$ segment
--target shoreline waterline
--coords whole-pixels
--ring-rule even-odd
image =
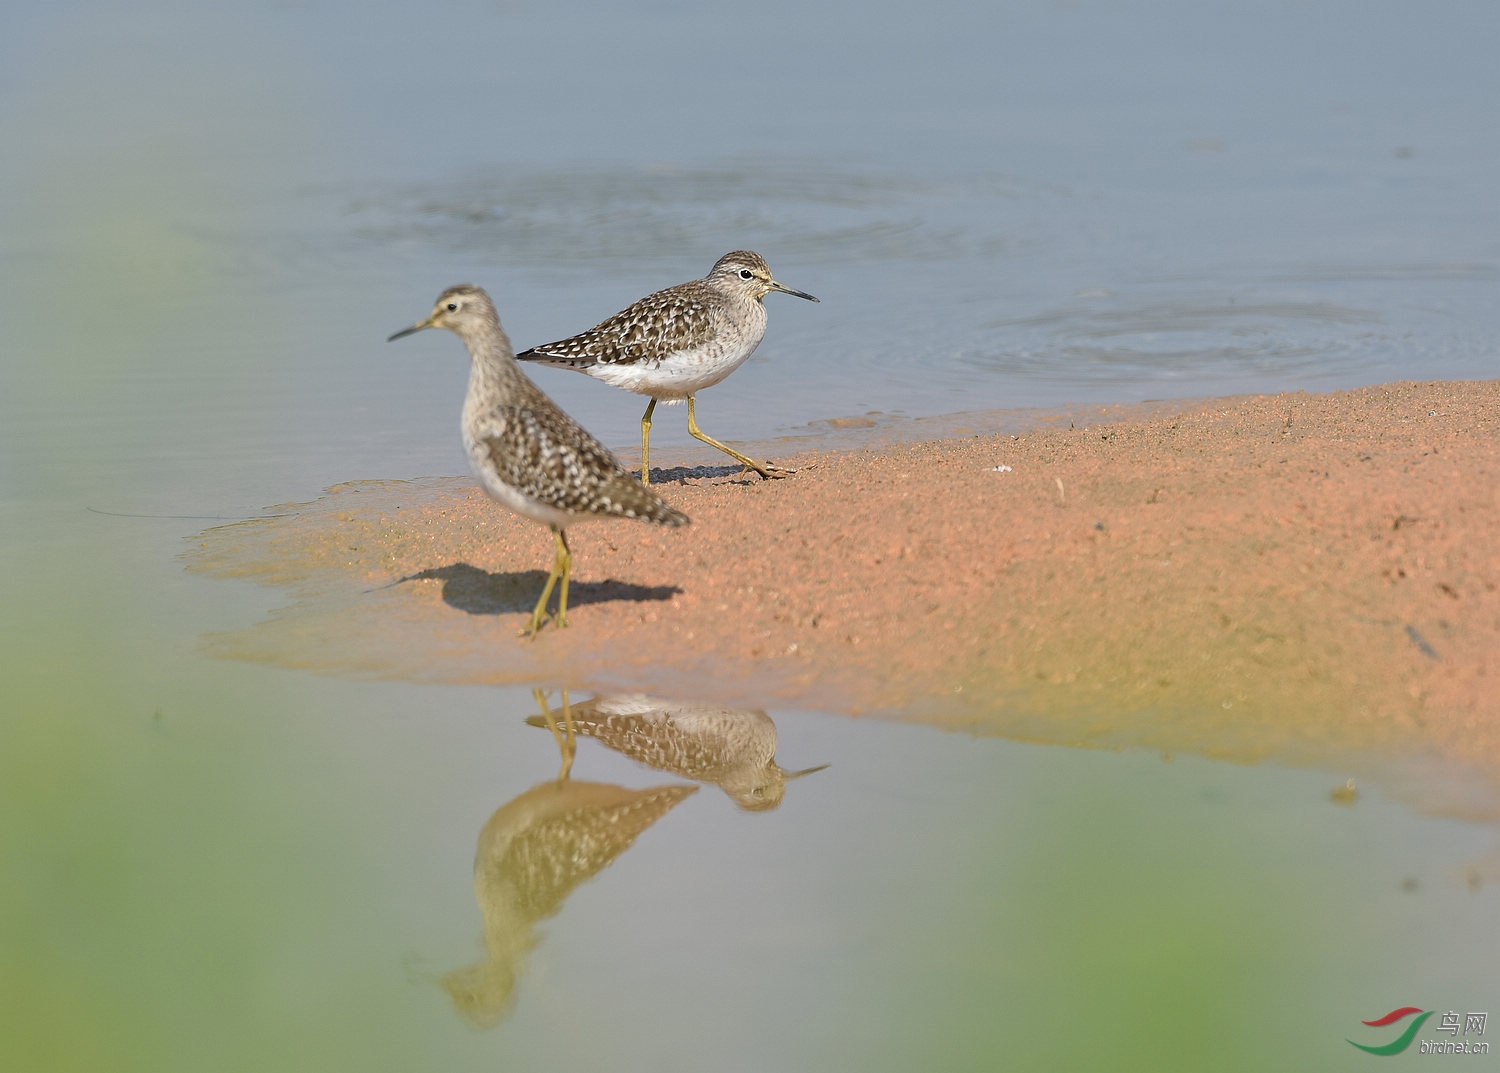
[[[1007,433],[971,431],[972,415],[956,417],[948,438],[768,454],[802,472],[767,483],[716,464],[662,468],[659,490],[695,524],[672,534],[624,524],[581,525],[572,532],[576,575],[570,628],[523,643],[514,634],[542,576],[545,534],[493,505],[466,478],[351,482],[273,518],[209,529],[194,539],[189,569],[288,589],[290,603],[266,621],[205,639],[210,653],[336,675],[456,683],[554,683],[606,691],[636,690],[758,707],[777,705],[904,719],[1029,741],[1195,753],[1238,762],[1276,761],[1412,782],[1418,808],[1476,818],[1500,816],[1500,704],[1490,683],[1500,672],[1500,552],[1489,538],[1500,524],[1500,381],[1390,384],[1318,396],[1303,393],[1155,404],[1124,419],[1108,408]],[[1470,772],[1444,791],[1432,770]]]

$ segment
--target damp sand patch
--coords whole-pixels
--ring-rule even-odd
[[[611,521],[575,526],[571,629],[518,639],[551,560],[549,535],[496,507],[464,477],[341,484],[316,502],[273,508],[278,516],[206,530],[186,555],[190,570],[282,588],[288,602],[267,620],[204,639],[212,653],[331,674],[448,683],[556,683],[607,691],[633,690],[750,707],[798,707],[907,719],[1034,742],[1194,753],[1244,764],[1270,760],[1389,780],[1429,811],[1493,817],[1500,765],[1500,382],[1390,384],[1348,392],[1254,396],[1157,406],[1148,417],[1053,422],[1020,432],[779,455],[801,473],[770,483],[711,467],[669,471],[660,491],[694,521],[679,531]]]

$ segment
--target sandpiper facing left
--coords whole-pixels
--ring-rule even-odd
[[[529,632],[534,637],[542,626],[550,594],[560,580],[556,625],[565,628],[571,559],[564,528],[578,521],[603,517],[639,519],[673,527],[687,524],[689,519],[633,478],[604,446],[548,398],[521,370],[490,298],[482,288],[465,284],[445,289],[426,320],[389,336],[390,342],[427,328],[447,328],[463,339],[472,362],[462,419],[463,440],[472,470],[488,494],[515,513],[548,526],[555,533],[555,562],[531,617]]]

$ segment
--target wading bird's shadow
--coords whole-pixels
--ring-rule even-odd
[[[652,484],[730,477],[744,477],[743,483],[757,482],[762,479],[754,472],[739,464],[732,465],[659,467],[652,467],[651,474]],[[632,468],[633,472],[639,469],[638,464]]]
[[[430,568],[400,579],[395,584],[418,580],[437,579],[443,582],[442,599],[450,606],[470,614],[501,614],[531,611],[547,579],[547,572],[540,570],[491,573],[469,564],[461,562],[438,568]],[[664,601],[683,591],[675,586],[643,586],[615,580],[600,582],[571,582],[568,605],[574,606],[615,601]]]

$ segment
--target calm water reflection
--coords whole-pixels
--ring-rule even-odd
[[[474,887],[482,918],[486,956],[482,961],[447,974],[442,982],[458,1013],[478,1027],[498,1025],[513,1008],[515,989],[525,968],[526,957],[540,940],[536,924],[556,914],[573,889],[610,865],[643,832],[698,788],[686,784],[633,790],[621,786],[562,778],[539,783],[499,808],[481,831],[475,860]]]
[[[533,692],[540,711],[525,722],[551,731],[561,755],[558,775],[530,788],[497,809],[480,832],[474,865],[474,891],[483,922],[484,959],[444,975],[441,983],[459,1014],[476,1027],[495,1027],[510,1015],[528,956],[541,940],[536,925],[557,914],[572,891],[607,868],[646,830],[699,788],[685,783],[637,789],[571,778],[580,733],[650,767],[705,783],[716,783],[745,811],[766,811],[782,803],[786,781],[827,768],[828,764],[789,773],[775,763],[776,728],[765,712],[631,695],[600,696],[575,704],[565,689],[556,709],[541,689]]]
[[[777,743],[775,724],[764,711],[739,709],[718,704],[675,701],[638,694],[600,695],[569,707],[575,731],[647,766],[699,782],[717,784],[740,808],[753,812],[776,808],[784,799],[786,782],[827,768],[828,764],[787,772],[775,762]],[[528,717],[527,723],[534,726],[554,726],[547,713]]]
[[[485,959],[447,974],[442,982],[456,1009],[468,1021],[480,1027],[495,1027],[509,1014],[528,954],[540,940],[535,925],[558,912],[572,890],[610,865],[637,837],[698,788],[681,784],[634,790],[619,785],[572,780],[570,774],[576,741],[559,733],[543,700],[544,722],[556,732],[563,763],[558,776],[530,788],[496,810],[480,832],[474,867],[474,890],[483,921]]]

